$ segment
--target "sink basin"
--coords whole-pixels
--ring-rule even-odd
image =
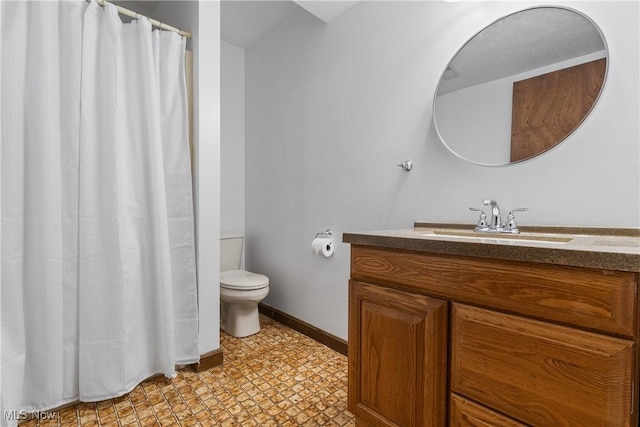
[[[422,233],[423,236],[439,236],[455,238],[472,239],[495,242],[502,241],[533,242],[540,242],[562,244],[570,242],[573,240],[571,237],[531,234],[486,233],[460,230],[439,230],[435,229],[429,232]]]

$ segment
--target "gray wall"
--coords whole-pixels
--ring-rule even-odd
[[[601,97],[589,120],[557,149],[530,162],[493,169],[466,163],[452,155],[439,141],[432,120],[432,99],[441,73],[457,49],[473,34],[499,17],[542,2],[361,2],[327,25],[300,10],[246,52],[246,268],[270,276],[272,291],[264,302],[342,338],[347,338],[347,282],[349,274],[349,246],[340,242],[342,232],[412,227],[414,221],[440,221],[472,224],[476,218],[466,207],[479,205],[484,197],[496,199],[504,210],[522,205],[531,209],[519,216],[520,224],[622,227],[640,227],[639,164],[639,2],[588,1],[554,2],[583,11],[601,27],[610,49],[610,71]],[[310,246],[315,233],[328,228],[335,230],[336,253],[330,260],[312,255]],[[407,174],[395,165],[406,159],[414,160],[414,170]]]
[[[221,233],[239,233],[244,234],[245,230],[245,133],[245,104],[244,58],[245,50],[222,41],[221,46],[221,157],[221,177],[220,181],[221,193]]]

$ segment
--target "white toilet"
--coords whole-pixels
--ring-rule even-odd
[[[243,246],[243,236],[236,234],[228,234],[222,236],[220,240],[221,263],[220,270],[221,329],[230,335],[241,338],[260,332],[258,309],[258,303],[268,295],[269,289],[269,280],[267,276],[240,270],[241,259]]]

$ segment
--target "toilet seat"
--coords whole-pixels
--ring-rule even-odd
[[[242,270],[232,270],[228,271],[220,272],[220,286],[223,288],[235,290],[255,290],[263,288],[269,285],[269,280],[267,276]]]

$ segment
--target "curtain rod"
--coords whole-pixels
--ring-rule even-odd
[[[122,14],[130,17],[136,19],[143,17],[148,19],[152,25],[162,29],[174,32],[180,35],[185,37],[190,40],[193,38],[191,33],[169,25],[156,20],[145,16],[141,14],[118,5],[114,4],[118,12]],[[112,3],[105,0],[96,0],[97,4],[103,7],[108,3]]]

